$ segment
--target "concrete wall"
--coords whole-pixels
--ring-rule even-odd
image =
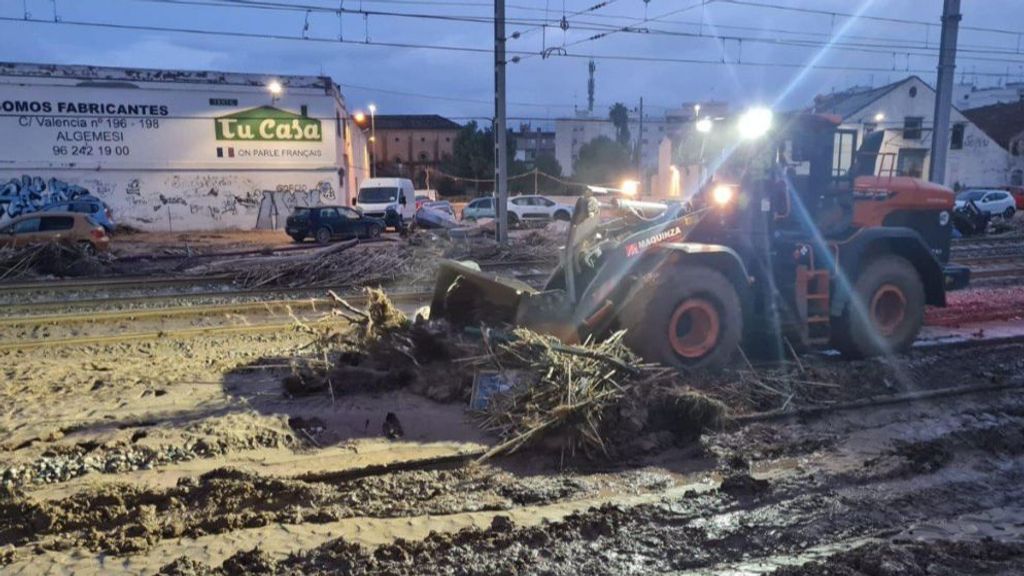
[[[74,198],[84,191],[105,201],[113,211],[115,222],[147,230],[273,229],[283,227],[284,219],[294,206],[345,202],[339,195],[339,174],[334,171],[267,171],[233,172],[198,171],[50,170],[35,172],[0,170],[0,223],[16,216],[40,209],[50,203]]]
[[[116,222],[143,229],[176,230],[271,227],[295,205],[325,202],[347,203],[369,171],[364,135],[349,117],[343,100],[329,78],[281,77],[284,91],[279,97],[268,93],[265,76],[190,72],[148,71],[87,67],[44,67],[28,65],[0,65],[0,212],[0,222],[75,195],[90,194],[103,199],[114,210]]]

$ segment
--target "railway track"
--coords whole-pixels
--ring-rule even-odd
[[[316,310],[317,306],[329,306],[330,301],[326,299],[307,299],[206,306],[190,306],[144,310],[21,316],[0,319],[0,327],[8,327],[48,325],[63,325],[96,322],[101,323],[147,319],[165,319],[218,316],[229,319],[233,316],[256,311],[272,311],[275,307],[281,312],[301,310]],[[290,329],[295,325],[289,314],[288,321],[250,322],[239,324],[147,330],[115,334],[74,336],[65,338],[18,339],[0,342],[0,351],[25,350],[53,347],[122,343],[167,338],[176,339],[225,334],[265,332]],[[399,305],[426,305],[433,293],[424,291],[388,294],[392,301]],[[361,306],[367,304],[367,296],[363,294],[342,296],[352,305]]]

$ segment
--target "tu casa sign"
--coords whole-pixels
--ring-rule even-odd
[[[318,142],[322,141],[322,132],[321,121],[269,106],[264,106],[213,119],[215,120],[216,140],[239,141],[265,141]]]

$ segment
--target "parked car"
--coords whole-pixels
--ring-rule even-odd
[[[470,201],[464,208],[461,215],[461,219],[467,221],[473,221],[484,218],[495,218],[495,203],[493,197],[482,197]]]
[[[1024,186],[1005,186],[1000,189],[1008,191],[1014,197],[1016,210],[1019,211],[1024,210]]]
[[[508,199],[508,210],[512,224],[541,220],[552,220],[550,219],[569,221],[573,210],[572,206],[561,204],[543,196],[537,195],[522,195]]]
[[[384,220],[367,216],[345,206],[317,206],[315,207],[296,207],[286,221],[286,232],[295,242],[302,242],[308,237],[313,237],[319,244],[327,244],[333,239],[368,238],[377,238],[385,228]]]
[[[77,247],[87,254],[93,255],[100,252],[105,252],[109,249],[110,239],[105,229],[89,215],[69,212],[37,212],[13,218],[0,229],[0,246],[18,247],[51,242],[57,242]]]
[[[103,201],[98,198],[88,196],[84,196],[71,201],[55,203],[44,208],[44,212],[68,212],[86,214],[90,216],[105,229],[108,234],[112,234],[116,227],[111,210]]]
[[[1002,216],[1006,218],[1012,218],[1016,210],[1016,202],[1010,193],[1004,190],[982,189],[969,189],[959,193],[955,200],[955,208],[959,210],[964,208],[972,200],[979,210],[992,216]]]
[[[535,195],[524,195],[510,198],[507,207],[510,224],[514,226],[531,221],[546,220],[570,220],[573,207],[555,202],[543,196]],[[495,203],[493,197],[477,198],[470,202],[463,211],[462,220],[472,220],[495,217]]]

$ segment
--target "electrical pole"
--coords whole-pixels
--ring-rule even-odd
[[[641,188],[643,188],[642,175],[643,138],[644,124],[644,106],[643,97],[641,97],[639,107],[639,124],[636,151],[636,171],[637,181],[640,182]]]
[[[946,162],[950,139],[950,120],[952,108],[952,98],[959,23],[962,18],[960,11],[960,0],[944,0],[936,94],[929,174],[929,180],[944,185]]]
[[[505,0],[495,0],[495,48],[494,52],[495,64],[495,119],[494,123],[495,147],[495,168],[496,234],[498,242],[503,245],[508,243],[507,205],[508,195],[508,169],[506,113],[505,10]]]

